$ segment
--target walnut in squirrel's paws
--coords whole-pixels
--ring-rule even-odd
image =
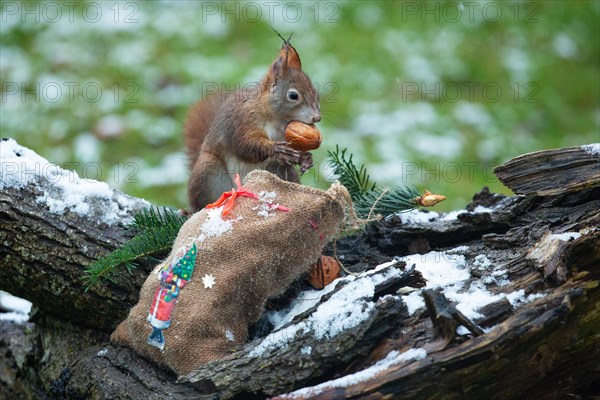
[[[311,125],[296,121],[292,121],[287,126],[285,132],[285,139],[291,148],[301,151],[307,151],[317,149],[320,145],[322,141],[322,137],[320,132],[316,126],[312,124]]]

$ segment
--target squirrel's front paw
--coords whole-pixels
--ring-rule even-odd
[[[296,165],[301,165],[303,160],[302,152],[293,149],[289,146],[287,142],[276,142],[273,146],[273,157],[287,164]]]
[[[313,167],[313,161],[312,154],[308,152],[302,152],[301,154],[300,173],[303,174],[311,168]]]

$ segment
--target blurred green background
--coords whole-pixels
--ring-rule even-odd
[[[484,184],[496,192],[511,193],[494,178],[492,167],[514,156],[543,149],[600,142],[600,1],[413,2],[371,1],[325,2],[205,2],[195,1],[149,2],[82,1],[72,2],[2,2],[0,61],[2,99],[0,125],[2,137],[12,137],[52,161],[79,172],[80,176],[102,180],[132,195],[144,197],[155,203],[186,208],[187,167],[181,140],[182,125],[189,106],[216,85],[229,90],[260,80],[282,44],[269,27],[274,27],[285,36],[294,31],[292,42],[300,53],[305,70],[321,91],[323,146],[314,152],[317,168],[304,176],[304,183],[323,188],[334,178],[324,163],[328,151],[338,145],[348,147],[358,161],[366,164],[373,180],[383,185],[408,184],[447,195],[450,200],[435,207],[436,211],[462,208]]]

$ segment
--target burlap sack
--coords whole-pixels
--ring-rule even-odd
[[[170,256],[150,274],[141,290],[139,303],[133,307],[127,319],[120,324],[111,337],[112,341],[130,346],[140,354],[170,368],[179,375],[186,374],[203,363],[223,357],[247,339],[249,325],[258,319],[268,298],[281,294],[299,275],[307,270],[319,257],[324,246],[337,232],[344,218],[344,208],[347,192],[343,186],[335,183],[327,192],[281,180],[271,173],[258,170],[248,174],[244,188],[269,201],[263,202],[247,197],[237,198],[232,213],[220,220],[220,208],[200,211],[192,216],[181,228]],[[146,343],[153,328],[147,320],[159,282],[156,272],[167,263],[171,263],[176,252],[194,241],[197,245],[195,266],[191,279],[181,290],[173,309],[170,326],[164,330],[164,347],[162,351]],[[289,209],[286,213],[266,203],[276,203]],[[220,234],[214,234],[226,229],[230,223],[230,230]],[[214,286],[210,287],[210,274],[214,279]]]

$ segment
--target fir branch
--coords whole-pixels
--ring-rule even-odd
[[[392,214],[396,212],[408,211],[418,206],[416,200],[421,194],[413,187],[405,186],[398,186],[394,188],[385,190],[381,188],[377,187],[376,183],[370,183],[370,178],[364,165],[357,168],[353,162],[351,154],[346,160],[346,148],[340,152],[340,148],[336,146],[335,152],[328,152],[329,156],[329,164],[333,169],[335,174],[339,176],[339,181],[347,188],[354,203],[354,207],[357,214],[362,218],[364,218],[371,214],[378,214],[385,216]]]
[[[375,183],[371,184],[369,181],[369,176],[364,165],[361,165],[359,169],[357,169],[352,160],[352,153],[347,161],[345,157],[347,149],[342,150],[341,153],[337,144],[335,152],[327,151],[330,158],[328,161],[329,165],[334,169],[334,173],[339,176],[340,183],[345,186],[353,198],[363,195],[375,189],[376,185]]]
[[[355,210],[359,216],[364,217],[370,214],[379,214],[383,216],[387,216],[397,212],[408,211],[418,207],[415,200],[421,194],[413,187],[403,186],[399,186],[388,190],[384,194],[382,188],[376,188],[363,195],[359,196],[354,202]]]
[[[155,207],[153,206],[147,209],[144,209],[134,214],[134,219],[132,225],[134,228],[140,231],[144,231],[147,229],[157,229],[166,226],[175,226],[180,227],[185,222],[186,218],[174,210],[164,207]]]
[[[138,212],[134,215],[134,220],[130,227],[139,233],[120,247],[107,255],[91,263],[85,271],[84,282],[87,289],[105,279],[112,281],[123,272],[122,265],[129,274],[137,266],[136,260],[154,255],[161,252],[170,250],[179,230],[186,219],[175,211],[167,208],[152,207]]]

